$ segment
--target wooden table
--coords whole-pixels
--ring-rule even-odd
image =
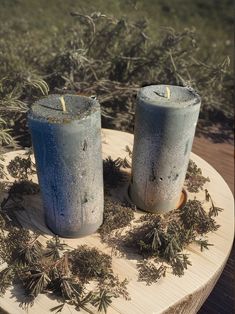
[[[234,269],[235,261],[235,244],[233,244],[232,250],[226,265],[220,277],[211,293],[199,311],[199,314],[230,314],[234,312],[235,296],[235,280],[234,276],[235,268]],[[193,145],[193,152],[201,157],[217,170],[221,174],[231,190],[234,196],[234,147],[231,143],[223,142],[218,143],[203,137],[195,137]]]
[[[142,282],[138,282],[138,272],[136,268],[137,256],[130,259],[122,257],[113,256],[113,267],[114,271],[121,279],[126,278],[129,280],[128,289],[131,297],[131,301],[126,301],[121,298],[115,299],[107,313],[137,314],[174,313],[196,313],[206,299],[213,288],[225,265],[231,249],[234,235],[234,220],[233,197],[232,193],[223,179],[209,164],[199,157],[192,153],[191,157],[202,170],[204,175],[210,177],[211,182],[207,183],[207,187],[216,205],[226,209],[218,216],[217,220],[221,227],[216,233],[212,233],[208,235],[209,242],[215,244],[207,251],[201,252],[199,248],[191,244],[187,250],[193,265],[186,271],[184,276],[179,278],[169,274],[157,283],[149,286]],[[35,229],[39,229],[42,233],[40,240],[44,242],[53,235],[44,224],[42,205],[40,196],[28,196],[25,201],[26,212],[18,217],[26,228]],[[133,135],[126,133],[110,130],[103,130],[103,156],[104,158],[110,155],[114,159],[118,157],[128,157],[124,147],[128,145],[131,149],[133,141]],[[101,242],[97,233],[83,238],[75,239],[62,239],[71,246],[75,247],[80,244],[86,244],[90,246],[95,246],[108,254],[111,254],[111,249]],[[15,298],[10,289],[4,297],[0,299],[0,307],[12,314],[25,313],[18,305]],[[34,306],[29,311],[29,313],[49,313],[49,309],[57,304],[52,300],[41,294],[37,299]],[[23,151],[6,153],[6,163],[17,155],[25,153]],[[77,313],[73,308],[65,308],[64,313]],[[197,194],[198,199],[204,199],[204,193]],[[136,212],[135,217],[142,215],[142,212]],[[188,197],[193,199],[194,195],[189,194]],[[124,193],[125,189],[119,192]]]

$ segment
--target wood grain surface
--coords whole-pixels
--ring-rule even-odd
[[[233,245],[232,251],[230,255],[224,270],[222,274],[208,298],[203,305],[198,314],[230,314],[235,312],[235,282],[234,278],[235,270],[235,245]],[[234,146],[230,144],[226,143],[214,143],[208,139],[196,137],[194,141],[193,152],[201,157],[208,162],[221,174],[233,193],[234,195]]]
[[[120,277],[129,279],[128,289],[132,299],[131,301],[125,301],[120,298],[115,300],[107,313],[139,314],[174,313],[196,313],[200,308],[210,293],[224,268],[231,249],[234,235],[234,220],[233,197],[231,192],[223,178],[205,161],[193,153],[191,157],[202,170],[204,175],[210,177],[211,182],[207,183],[207,187],[216,205],[226,209],[218,216],[217,221],[221,226],[218,231],[209,235],[209,242],[215,244],[208,251],[200,252],[200,249],[194,245],[190,245],[187,250],[193,265],[186,271],[184,276],[180,278],[176,277],[169,273],[166,278],[164,278],[157,283],[150,286],[138,281],[138,273],[136,267],[137,256],[127,258],[113,257],[113,266],[114,270]],[[36,228],[42,231],[41,241],[44,242],[53,235],[47,228],[44,223],[41,198],[38,196],[30,196],[25,199],[26,213],[18,217],[26,228],[32,229]],[[109,130],[103,130],[103,157],[110,155],[114,158],[127,156],[125,149],[126,145],[132,146],[133,139],[133,135],[121,132]],[[111,249],[100,242],[98,234],[95,234],[87,237],[76,239],[62,239],[73,247],[85,243],[99,248],[106,253],[111,254]],[[19,306],[10,289],[4,298],[0,299],[0,307],[12,314],[25,313]],[[35,303],[34,307],[29,310],[28,314],[41,313],[49,313],[49,308],[56,305],[56,301],[49,299],[44,295],[40,295]],[[16,156],[19,152],[7,153],[6,162]],[[67,308],[63,313],[76,313],[76,311]],[[121,197],[125,196],[126,187],[120,190]],[[20,294],[20,290],[16,287],[13,291]],[[204,199],[204,193],[198,196],[198,198]],[[143,213],[136,212],[137,217]],[[203,312],[205,313],[217,313],[219,312]],[[190,199],[195,195],[189,195]]]

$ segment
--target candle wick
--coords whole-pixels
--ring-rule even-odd
[[[170,99],[171,93],[170,88],[168,87],[166,87],[166,95],[167,99]]]
[[[60,101],[61,103],[63,112],[67,112],[67,111],[64,98],[62,97],[64,96],[60,97]]]

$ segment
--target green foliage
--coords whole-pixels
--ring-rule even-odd
[[[60,0],[46,2],[47,10],[43,10],[43,2],[27,1],[14,5],[5,2],[0,4],[1,14],[0,47],[0,110],[1,114],[0,127],[0,142],[4,145],[12,143],[14,135],[25,144],[27,131],[25,117],[25,112],[34,101],[50,92],[66,92],[96,95],[102,106],[103,126],[129,131],[133,131],[135,96],[140,86],[163,83],[181,85],[190,85],[198,90],[203,99],[199,131],[205,135],[208,130],[210,118],[215,122],[223,118],[223,130],[227,138],[231,138],[233,84],[231,68],[226,52],[231,47],[221,43],[229,41],[228,31],[231,27],[231,17],[229,7],[229,0],[218,8],[218,3],[213,0],[202,5],[200,0],[187,5],[181,0],[181,10],[177,10],[178,6],[174,0],[170,5],[161,0],[157,2],[147,4],[143,1],[113,2],[108,5],[102,1],[92,6],[96,8],[102,7],[105,13],[96,12],[90,13],[89,4],[82,0],[84,7],[79,13],[70,9],[78,7],[70,1],[66,3]],[[213,47],[203,35],[206,30],[202,23],[207,15],[201,13],[210,12],[216,22],[213,26],[208,27],[208,37],[213,39],[218,47]],[[43,13],[39,20],[35,15],[40,9]],[[217,26],[223,21],[227,24],[224,28]],[[112,11],[116,13],[116,18],[106,13]],[[127,11],[130,18],[120,17]],[[142,19],[143,11],[149,19]],[[198,30],[190,27],[197,24]],[[182,15],[186,23],[182,24]],[[162,28],[158,25],[168,26]],[[216,25],[217,31],[213,31]],[[66,13],[72,11],[71,15]]]
[[[6,127],[6,123],[1,117],[0,120],[0,145],[4,144],[6,145],[14,143],[14,139],[12,137],[9,133],[10,129],[7,129]]]
[[[71,92],[97,96],[102,106],[103,122],[105,126],[132,131],[133,125],[135,96],[140,86],[162,83],[181,85],[190,85],[198,90],[203,99],[200,125],[207,131],[208,126],[205,122],[212,112],[217,114],[222,112],[225,119],[231,119],[233,114],[232,107],[233,84],[229,58],[224,53],[220,55],[215,48],[200,53],[200,44],[195,28],[184,29],[151,27],[149,21],[141,19],[131,22],[126,18],[113,17],[100,13],[84,14],[73,12],[61,27],[37,31],[38,25],[43,28],[41,21],[34,21],[34,28],[26,20],[17,18],[17,2],[11,3],[12,16],[16,16],[12,21],[1,22],[0,39],[0,145],[15,145],[14,136],[19,136],[19,129],[16,125],[16,117],[21,116],[20,126],[26,134],[25,112],[33,101],[52,92]],[[38,243],[37,236],[14,226],[7,197],[1,205],[0,220],[0,259],[11,265],[0,273],[0,291],[2,295],[15,279],[21,282],[27,294],[25,302],[31,305],[38,294],[50,291],[59,296],[62,303],[51,311],[60,312],[66,303],[91,313],[87,306],[91,304],[97,307],[99,311],[106,311],[113,298],[121,295],[127,298],[126,281],[121,282],[112,272],[111,257],[93,248],[82,246],[70,252],[56,237],[48,242],[46,248]],[[206,189],[206,200],[211,202],[211,209],[207,213],[199,200],[189,201],[184,207],[168,216],[145,215],[137,226],[126,235],[125,244],[129,246],[143,256],[152,259],[139,264],[139,279],[151,284],[166,275],[166,269],[170,268],[175,275],[181,276],[190,264],[188,257],[182,250],[191,242],[198,244],[202,251],[210,246],[205,236],[208,232],[217,230],[218,226],[213,218],[222,210],[215,205]],[[9,195],[15,209],[21,206],[22,194],[34,193],[38,191],[38,187],[26,181],[31,173],[31,160],[17,157],[8,167],[13,177],[22,180],[12,186]],[[100,230],[101,236],[127,226],[133,218],[132,209],[106,198],[104,223]],[[108,159],[104,163],[104,176],[106,188],[117,187],[125,178],[120,168],[130,167],[127,159]],[[186,179],[186,185],[189,191],[198,192],[208,179],[203,177],[201,171],[191,161]],[[166,12],[167,26],[177,8],[174,2],[169,5],[163,1],[159,1],[158,6]],[[94,280],[98,283],[97,291],[85,294],[84,283]],[[203,4],[215,17],[214,2],[210,0]],[[135,9],[144,5],[137,1],[130,1],[128,5]],[[203,11],[201,2],[195,1],[191,6]],[[158,20],[150,4],[148,11],[150,15],[154,13],[154,20]],[[189,16],[182,5],[181,13],[184,18]],[[220,8],[224,18],[229,19],[226,12]],[[0,164],[0,176],[5,175]],[[157,36],[153,36],[153,29],[158,30]],[[55,9],[51,1],[47,6]],[[7,6],[7,2],[3,1],[1,5]]]

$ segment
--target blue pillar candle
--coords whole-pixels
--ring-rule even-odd
[[[161,85],[152,85],[140,89],[137,98],[134,137],[134,143],[132,161],[132,175],[130,187],[130,195],[134,203],[141,209],[151,212],[166,212],[175,209],[180,199],[188,164],[200,108],[201,101],[199,95],[192,89],[185,87]]]
[[[35,103],[30,110],[28,114],[28,122],[33,144],[37,170],[47,225],[54,233],[64,237],[76,237],[86,235],[95,232],[103,222],[103,178],[101,144],[101,122],[100,107],[98,102],[92,98],[74,95],[64,95],[61,99],[61,95],[52,95]]]

